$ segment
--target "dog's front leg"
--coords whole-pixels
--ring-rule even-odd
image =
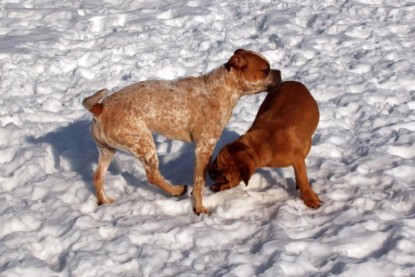
[[[214,146],[216,144],[208,143],[197,143],[195,152],[196,158],[196,163],[194,177],[194,188],[192,193],[194,202],[194,211],[198,216],[202,213],[210,214],[209,213],[208,209],[203,206],[203,200],[202,193],[205,186],[207,170],[209,165],[211,156],[213,152]]]

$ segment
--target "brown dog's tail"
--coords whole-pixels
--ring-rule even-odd
[[[105,96],[108,91],[107,89],[101,89],[93,95],[85,98],[82,102],[82,105],[96,117],[98,117],[101,113],[103,109],[103,104],[99,103],[100,100]]]

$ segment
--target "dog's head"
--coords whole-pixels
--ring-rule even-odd
[[[243,180],[246,186],[253,172],[251,167],[249,163],[249,158],[246,151],[249,148],[238,140],[234,142],[226,145],[222,148],[214,161],[210,165],[208,171],[210,178],[215,182],[215,186],[219,187],[222,185],[234,184],[234,185],[238,184]]]
[[[242,49],[238,49],[225,65],[226,69],[232,73],[234,73],[240,84],[243,90],[244,94],[253,94],[265,91],[270,91],[275,90],[281,85],[281,72],[278,70],[270,68],[270,64],[266,58],[260,54],[256,52]]]

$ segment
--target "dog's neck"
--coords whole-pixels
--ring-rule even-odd
[[[203,80],[205,88],[200,90],[201,93],[209,93],[209,97],[204,98],[209,99],[208,101],[210,104],[221,108],[216,109],[217,113],[216,115],[217,119],[216,123],[222,126],[218,129],[223,129],[228,122],[232,115],[233,109],[243,94],[243,91],[237,79],[234,74],[229,72],[224,65],[206,74],[199,77]]]
[[[250,161],[249,163],[251,168],[250,169],[253,173],[257,169],[262,167],[269,166],[270,161],[269,154],[266,147],[262,144],[257,144],[255,137],[256,135],[263,136],[263,134],[256,134],[256,132],[262,132],[259,130],[255,131],[249,131],[245,134],[241,136],[238,140],[246,146],[246,149],[244,150],[246,153],[245,159]],[[261,150],[264,149],[264,151]]]
[[[234,107],[240,98],[243,94],[243,89],[235,75],[224,66],[220,67],[215,69],[207,74],[203,75],[204,82],[206,86],[210,88],[210,93],[221,93],[220,97],[215,99],[221,99],[226,101],[219,104]],[[223,92],[224,88],[227,92],[226,94]],[[223,97],[227,95],[229,97]]]

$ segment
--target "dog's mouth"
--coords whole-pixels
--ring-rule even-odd
[[[229,181],[225,180],[220,180],[218,181],[217,179],[213,185],[214,186],[220,186],[225,185],[229,183]]]
[[[272,75],[273,73],[272,82],[268,87],[266,91],[268,92],[277,91],[281,85],[281,72],[278,70],[272,70],[271,72]]]
[[[225,186],[230,182],[223,180],[219,181],[218,181],[213,184],[210,188],[210,190],[214,192],[218,192],[222,190],[223,190],[223,186]]]
[[[229,183],[229,179],[228,181],[227,178],[225,176],[219,175],[218,176],[214,176],[216,177],[211,179],[215,182],[215,184],[221,185]]]
[[[268,89],[267,87],[266,92],[272,92],[276,91],[280,88],[281,84],[281,82],[280,82],[275,85],[273,84],[268,86]]]
[[[215,182],[214,183],[212,186],[213,187],[219,187],[225,185],[226,185],[231,181],[229,181],[223,176],[214,176],[216,177],[211,179]]]
[[[230,182],[223,173],[224,173],[222,170],[218,169],[218,168],[217,164],[216,159],[211,165],[208,171],[209,176],[214,183],[211,187],[210,187],[212,191],[217,191],[221,190],[221,187],[229,184]]]

